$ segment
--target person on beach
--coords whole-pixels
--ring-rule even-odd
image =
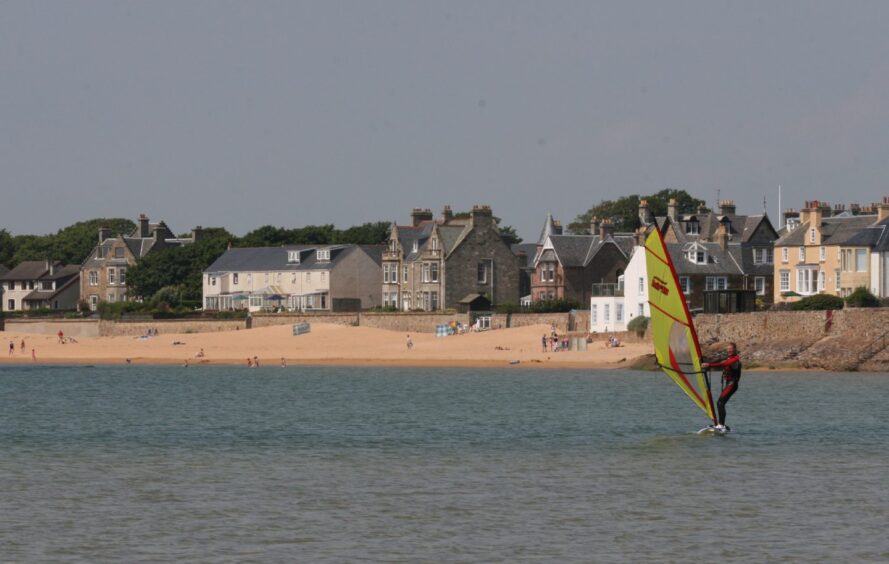
[[[64,334],[62,330],[58,330],[60,331],[57,334],[59,343],[62,344],[64,343]]]
[[[259,367],[260,365],[259,360],[257,356],[254,356],[253,359],[253,367]]]
[[[545,333],[542,337],[542,352],[546,353],[547,351],[547,337]]]
[[[410,335],[407,335],[407,339],[406,344],[408,350],[411,350],[413,347],[413,343],[411,338]]]
[[[284,357],[282,357],[281,360],[281,368],[286,368],[286,361]]]
[[[23,338],[20,344],[20,346],[21,354],[25,354],[26,348],[26,343],[24,338]]]
[[[730,341],[727,346],[728,357],[723,361],[715,363],[702,363],[702,369],[717,368],[723,368],[722,383],[722,390],[717,402],[718,420],[717,429],[722,430],[728,429],[725,425],[726,415],[725,405],[738,389],[738,385],[741,375],[742,365],[736,344]]]
[[[31,352],[32,356],[32,360],[36,362],[37,361],[36,354],[36,348],[32,348]]]
[[[252,367],[253,366],[252,359],[248,357],[247,360],[247,365],[248,367]]]

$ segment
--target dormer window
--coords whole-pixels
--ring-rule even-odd
[[[431,240],[430,238],[430,249],[435,252],[438,248],[438,243],[436,238],[432,238]]]
[[[705,249],[698,248],[693,248],[688,252],[687,256],[689,261],[695,264],[707,264],[708,260],[708,255]]]
[[[397,252],[397,243],[395,239],[391,239],[389,243],[389,248],[390,252]]]
[[[418,241],[414,239],[412,247],[412,252],[416,253],[417,251],[418,253]]]
[[[814,229],[810,229],[810,235],[809,240],[810,238],[810,243],[815,243],[816,241],[816,230],[813,228]]]
[[[319,261],[329,261],[330,259],[330,250],[328,249],[319,249],[317,252],[317,257]]]
[[[698,235],[700,232],[700,223],[696,220],[692,220],[685,222],[685,233],[691,235]]]
[[[293,250],[289,251],[288,252],[288,263],[297,264],[301,263],[300,262],[300,255],[299,251]]]

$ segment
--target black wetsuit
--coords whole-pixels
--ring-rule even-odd
[[[737,390],[741,374],[742,366],[739,356],[736,354],[719,363],[710,363],[709,368],[723,368],[722,385],[722,391],[717,402],[718,420],[718,424],[725,425],[726,414],[725,405],[731,397]]]

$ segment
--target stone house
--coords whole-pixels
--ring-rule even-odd
[[[889,286],[887,271],[889,260],[887,253],[886,229],[889,224],[889,198],[871,207],[850,206],[848,210],[842,204],[831,208],[829,204],[815,200],[807,202],[801,211],[787,210],[786,215],[792,219],[775,244],[774,276],[778,282],[774,291],[775,302],[795,301],[807,296],[823,293],[846,297],[859,287],[864,287],[876,295],[885,296]]]
[[[589,302],[594,284],[616,284],[626,267],[636,241],[636,235],[614,233],[612,223],[608,220],[592,219],[590,235],[563,235],[560,224],[548,215],[540,237],[531,280],[531,302],[547,300],[562,299],[584,304]]]
[[[383,245],[294,245],[280,247],[230,248],[203,272],[203,308],[209,310],[247,309],[251,311],[271,310],[280,308],[290,311],[356,311],[369,309],[380,306],[379,294]]]
[[[501,304],[517,304],[519,300],[520,269],[526,258],[517,256],[501,235],[489,206],[475,205],[467,217],[456,217],[447,205],[440,220],[434,220],[430,209],[413,209],[411,225],[393,225],[387,247],[383,255],[382,303],[384,307],[392,307],[405,311],[417,310],[432,311],[457,308],[460,302],[483,296],[494,306]]]
[[[138,217],[136,229],[128,235],[112,234],[109,229],[99,228],[97,245],[80,266],[80,300],[88,302],[91,310],[95,311],[100,301],[115,302],[128,300],[126,282],[126,273],[128,268],[134,265],[149,253],[163,249],[192,243],[200,238],[202,230],[199,226],[192,231],[191,237],[177,238],[164,222],[152,223],[143,213]]]
[[[2,311],[23,311],[39,309],[74,310],[77,306],[79,295],[79,267],[50,261],[24,261],[11,270],[0,276],[0,282],[3,288]]]
[[[700,208],[697,213],[679,215],[676,200],[669,201],[667,217],[650,218],[646,201],[640,203],[640,219],[645,227],[656,225],[662,230],[667,249],[671,256],[690,309],[702,308],[704,304],[704,292],[714,290],[755,290],[758,299],[764,304],[772,303],[774,282],[774,245],[778,235],[766,214],[748,215],[737,215],[734,201],[721,200],[719,212],[710,212]]]

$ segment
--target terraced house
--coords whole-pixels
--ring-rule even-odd
[[[208,310],[226,310],[247,309],[251,311],[285,310],[290,311],[356,311],[379,306],[380,269],[383,245],[294,245],[278,247],[230,248],[203,272],[203,307]]]
[[[24,311],[38,309],[72,310],[76,308],[79,294],[78,276],[79,268],[75,265],[66,265],[51,261],[25,261],[0,276],[0,282],[2,297],[1,311]]]
[[[430,209],[413,209],[411,225],[393,225],[386,250],[383,254],[382,306],[405,310],[431,311],[458,308],[462,303],[515,304],[519,302],[519,273],[526,257],[518,257],[500,234],[490,207],[476,205],[467,217],[456,217],[450,207],[445,207],[439,220],[434,220]]]
[[[774,296],[776,302],[794,301],[820,292],[845,297],[861,286],[879,296],[886,296],[889,290],[889,235],[886,231],[889,224],[889,199],[884,198],[882,203],[864,207],[856,205],[831,207],[828,203],[815,200],[807,201],[801,211],[787,210],[785,217],[792,219],[775,244],[774,276],[777,281]]]
[[[127,269],[135,264],[149,253],[163,249],[192,243],[201,237],[202,227],[196,227],[192,232],[191,237],[177,238],[164,222],[151,223],[146,215],[142,214],[138,217],[136,229],[128,235],[112,234],[109,229],[100,228],[97,245],[80,267],[80,300],[88,302],[90,310],[95,310],[100,301],[115,302],[128,300],[126,281]]]

